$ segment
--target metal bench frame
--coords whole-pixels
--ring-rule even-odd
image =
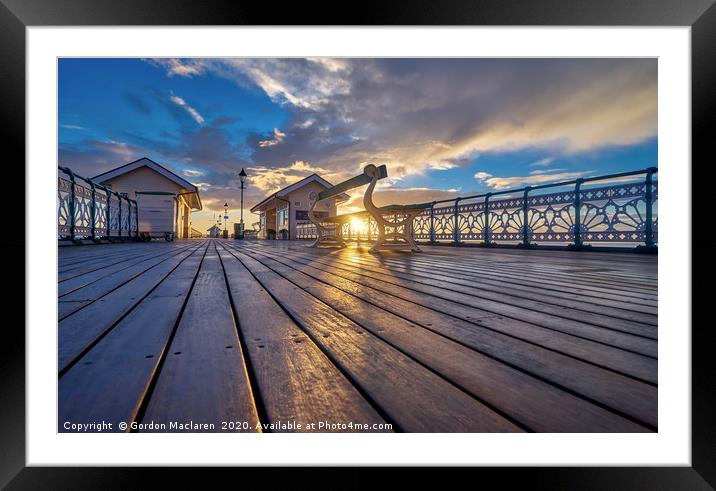
[[[378,252],[382,250],[407,250],[417,252],[422,252],[413,238],[413,224],[415,217],[431,206],[429,203],[410,205],[394,205],[382,207],[377,207],[373,202],[373,193],[376,185],[379,180],[387,177],[387,170],[385,165],[377,166],[369,164],[364,169],[362,174],[319,193],[313,192],[309,193],[310,207],[308,213],[309,220],[316,226],[317,238],[309,247],[329,246],[346,247],[342,232],[342,222],[339,217],[319,218],[314,213],[314,209],[317,203],[351,189],[368,184],[363,200],[364,206],[376,222],[378,229],[378,237],[369,252]],[[386,233],[386,227],[392,231]]]

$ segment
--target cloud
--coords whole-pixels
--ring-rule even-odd
[[[279,190],[309,175],[315,173],[330,181],[336,177],[336,174],[327,169],[315,166],[305,161],[296,161],[290,164],[278,166],[250,166],[246,170],[249,175],[247,181],[255,188],[257,188],[266,194],[270,194]]]
[[[87,130],[87,128],[82,126],[67,124],[64,124],[60,125],[62,128],[76,130]]]
[[[548,168],[550,169],[546,169],[536,170],[530,171],[530,174],[533,175],[545,174],[563,171],[567,170],[563,168]]]
[[[388,163],[390,176],[403,177],[452,168],[456,161],[469,161],[483,152],[513,151],[523,149],[544,149],[557,153],[577,153],[610,146],[634,144],[655,136],[657,129],[657,62],[651,59],[328,59],[237,58],[221,59],[182,60],[178,63],[160,62],[168,72],[210,73],[261,91],[288,111],[290,119],[284,130],[285,138],[252,135],[246,140],[255,162],[275,166],[298,160],[309,161],[334,172],[356,169],[361,163]],[[550,165],[551,158],[531,163],[536,167]]]
[[[146,60],[153,64],[164,68],[169,76],[175,76],[190,77],[204,73],[204,69],[203,65],[200,61],[192,60],[185,60],[165,58],[158,59],[154,59]]]
[[[453,161],[447,160],[443,160],[439,161],[428,162],[427,165],[428,169],[435,170],[449,170],[458,167],[458,164]]]
[[[263,140],[258,142],[259,147],[269,147],[281,143],[284,139],[286,135],[278,129],[276,127],[273,132],[274,139]]]
[[[549,166],[554,160],[555,159],[551,157],[547,157],[531,163],[529,165],[530,167]]]
[[[181,171],[182,175],[189,177],[199,177],[207,175],[204,172],[192,169],[184,169]]]
[[[493,175],[486,172],[481,171],[474,174],[474,178],[479,180],[482,181],[492,176]]]
[[[198,124],[202,125],[206,122],[199,112],[197,110],[187,104],[183,98],[177,96],[172,93],[170,96],[170,101],[186,110],[187,112]]]
[[[584,171],[580,172],[568,172],[548,174],[542,174],[517,177],[490,177],[484,181],[490,188],[497,190],[502,190],[536,184],[541,184],[579,178],[594,172],[592,171]]]
[[[657,135],[657,61],[652,59],[328,59],[170,59],[147,60],[172,77],[218,76],[278,103],[285,117],[272,132],[261,126],[248,135],[238,132],[231,117],[212,113],[211,106],[192,107],[188,101],[166,90],[126,95],[126,103],[139,113],[158,107],[166,107],[178,124],[169,130],[172,137],[150,136],[128,128],[122,133],[60,146],[60,162],[90,176],[146,155],[178,172],[200,169],[202,185],[202,200],[207,209],[227,203],[238,208],[240,182],[237,173],[243,166],[249,174],[244,200],[248,208],[269,194],[315,172],[335,183],[358,174],[366,164],[388,164],[389,181],[385,179],[376,195],[385,197],[385,204],[418,202],[455,196],[454,190],[431,190],[397,186],[411,182],[409,177],[441,172],[440,178],[459,167],[469,167],[481,153],[526,150],[560,157],[598,149],[641,142]],[[494,189],[572,178],[578,174],[548,168],[555,160],[554,156],[530,164],[538,173],[518,172],[507,174],[490,166],[490,173],[474,172],[476,179]]]

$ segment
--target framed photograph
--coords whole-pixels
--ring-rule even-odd
[[[472,466],[506,480],[528,479],[545,487],[712,489],[713,387],[707,332],[692,323],[692,305],[709,290],[692,286],[691,261],[707,258],[715,242],[710,228],[698,229],[692,246],[690,228],[708,195],[691,189],[692,161],[706,155],[706,123],[714,110],[712,49],[716,11],[709,1],[647,7],[625,2],[608,9],[595,2],[447,4],[439,13],[425,3],[400,12],[385,5],[358,13],[351,27],[305,20],[304,25],[283,25],[284,11],[267,27],[261,9],[192,5],[126,6],[69,2],[61,8],[35,1],[1,5],[7,140],[25,155],[24,247],[8,246],[7,255],[25,256],[25,330],[4,356],[2,484],[24,490],[82,474],[89,486],[136,485],[138,474],[81,467],[230,466]],[[367,486],[356,470],[352,487]]]

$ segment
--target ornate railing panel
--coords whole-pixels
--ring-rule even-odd
[[[643,243],[648,246],[656,245],[658,236],[658,218],[657,209],[658,183],[652,179],[658,169],[652,169],[609,176],[604,176],[480,195],[455,199],[450,206],[435,206],[446,201],[436,202],[415,220],[415,239],[439,242],[519,243],[525,245],[543,242],[551,243],[594,244]],[[582,187],[596,181],[641,175],[647,175],[644,181],[587,188]],[[541,194],[529,194],[550,188],[572,186],[570,190]],[[509,196],[496,199],[496,195]]]
[[[297,222],[296,227],[296,239],[303,240],[316,239],[317,235],[316,226],[310,222]]]
[[[433,202],[431,207],[415,218],[413,229],[415,239],[429,242],[480,243],[487,245],[494,243],[516,244],[527,246],[543,243],[579,246],[586,245],[643,245],[650,247],[658,244],[658,184],[655,180],[656,167],[643,170],[483,194]],[[377,228],[364,211],[345,216],[342,230],[345,240],[369,240],[377,236]],[[312,235],[301,231],[297,238],[315,238],[315,228]],[[608,180],[616,180],[617,184],[608,184]],[[561,188],[557,193],[547,191]]]
[[[63,240],[114,238],[116,237],[133,238],[137,236],[137,201],[119,195],[106,187],[95,183],[89,179],[75,174],[68,168],[59,167],[57,203],[58,231],[58,238]]]

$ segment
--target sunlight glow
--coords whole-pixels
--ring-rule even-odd
[[[367,224],[365,220],[361,218],[355,217],[350,220],[351,235],[363,235],[367,234]]]

